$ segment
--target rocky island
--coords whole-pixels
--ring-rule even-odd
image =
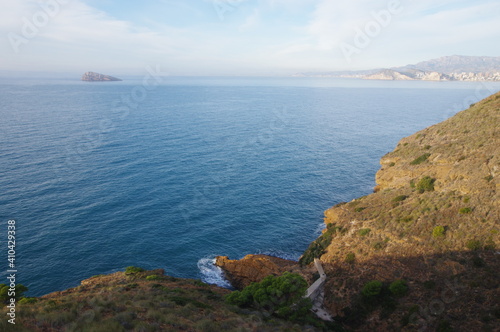
[[[112,76],[111,76],[93,72],[87,72],[82,75],[81,81],[86,81],[97,82],[116,81],[121,81],[123,80]]]
[[[325,231],[309,247],[298,262],[262,255],[249,255],[238,261],[224,256],[218,257],[217,262],[233,285],[240,290],[261,281],[271,282],[269,275],[299,274],[310,285],[322,279],[321,300],[324,308],[336,321],[318,324],[310,320],[302,325],[271,316],[263,309],[242,308],[226,302],[227,296],[234,294],[236,302],[245,300],[251,291],[238,293],[194,280],[165,276],[162,270],[146,271],[136,267],[128,267],[124,272],[95,276],[81,282],[81,286],[35,298],[22,298],[18,302],[16,327],[0,320],[0,331],[126,331],[413,331],[498,331],[500,327],[499,279],[500,263],[498,248],[500,244],[500,93],[497,93],[444,121],[402,139],[393,151],[382,157],[381,168],[376,175],[377,186],[372,194],[339,204],[325,211]],[[318,258],[324,269],[324,273],[317,268]],[[8,308],[0,309],[5,318]],[[280,291],[271,289],[279,297]]]

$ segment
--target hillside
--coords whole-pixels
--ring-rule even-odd
[[[225,304],[224,297],[231,291],[219,287],[205,284],[198,280],[182,279],[165,276],[163,270],[143,271],[133,272],[118,272],[108,275],[98,275],[82,281],[80,286],[60,292],[55,292],[33,300],[34,303],[17,304],[16,313],[16,325],[9,324],[6,319],[0,320],[0,332],[72,331],[105,332],[136,331],[295,331],[317,331],[312,327],[305,327],[275,318],[268,318],[261,311],[244,309]],[[6,307],[1,310],[5,318]]]
[[[313,258],[320,257],[328,277],[325,287],[325,307],[350,329],[362,331],[453,331],[494,331],[500,328],[500,306],[498,302],[500,261],[496,250],[499,246],[500,216],[499,181],[500,161],[500,92],[449,119],[401,140],[395,150],[381,158],[382,167],[376,176],[377,186],[374,193],[333,207],[325,212],[326,229],[321,237],[312,243],[300,261],[307,270]],[[374,279],[382,282],[383,287],[370,299],[361,294],[364,286]],[[406,284],[407,293],[394,297],[388,290],[388,286],[398,280]],[[238,261],[231,261],[231,265],[225,265],[231,278],[239,278],[234,272],[246,270],[242,266],[234,267]],[[239,261],[241,265],[254,266],[247,259]],[[274,273],[283,272],[278,267]]]
[[[401,302],[402,310],[380,320],[372,317],[373,328],[398,323],[404,316],[404,310],[419,307],[419,313],[413,316],[424,321],[414,323],[437,328],[438,321],[447,322],[458,330],[482,330],[477,327],[499,327],[500,309],[496,297],[498,293],[500,264],[495,248],[499,248],[500,204],[498,172],[500,168],[500,94],[496,94],[447,120],[401,140],[395,150],[381,158],[382,169],[376,175],[376,193],[333,207],[325,212],[325,221],[333,239],[320,260],[330,264],[329,272],[336,276],[328,286],[330,309],[342,315],[342,308],[352,307],[356,293],[368,280],[375,279],[387,282],[402,278],[410,283],[410,292]],[[440,300],[439,313],[426,319],[424,310],[433,305],[432,299]],[[441,294],[454,290],[447,301],[442,301]],[[347,254],[356,258],[346,263]]]
[[[470,72],[475,73],[495,71],[500,71],[500,57],[474,56],[466,56],[455,55],[451,56],[446,56],[426,61],[423,61],[413,65],[409,65],[392,69],[403,71],[410,69],[416,69],[430,72],[434,71],[446,74],[461,72]]]

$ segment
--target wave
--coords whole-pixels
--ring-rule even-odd
[[[216,285],[223,288],[234,289],[230,283],[230,282],[225,279],[223,272],[221,268],[215,265],[216,260],[214,255],[209,257],[201,258],[197,264],[199,270],[201,274],[201,280],[206,283]]]

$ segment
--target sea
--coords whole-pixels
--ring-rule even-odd
[[[80,281],[95,275],[123,271],[128,265],[149,269],[162,268],[170,276],[200,279],[205,282],[229,287],[220,270],[213,265],[215,256],[224,255],[236,260],[248,254],[266,254],[296,260],[323,229],[323,212],[331,206],[372,192],[380,158],[394,149],[400,139],[446,119],[500,89],[500,83],[465,82],[373,81],[334,78],[268,77],[137,77],[127,77],[121,82],[81,82],[78,77],[56,78],[0,78],[0,273],[5,284],[10,270],[16,270],[16,280],[29,288],[28,296],[39,296],[79,285]],[[8,261],[8,222],[15,223],[15,260]]]

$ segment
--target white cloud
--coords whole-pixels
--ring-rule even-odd
[[[251,29],[257,26],[260,22],[260,11],[256,7],[250,15],[248,15],[244,22],[244,23],[239,26],[239,31],[246,31]]]
[[[2,0],[8,3],[0,13],[0,69],[16,68],[56,70],[70,68],[79,70],[93,66],[142,70],[146,64],[160,64],[173,70],[176,74],[217,73],[252,74],[258,73],[257,68],[262,68],[261,75],[271,68],[289,68],[290,72],[309,70],[327,70],[389,66],[450,54],[470,54],[479,49],[489,56],[498,51],[493,41],[499,38],[500,22],[494,14],[500,12],[500,3],[496,0],[459,1],[455,0],[424,0],[412,2],[400,0],[404,11],[392,17],[389,25],[384,27],[359,54],[355,54],[352,63],[347,63],[340,49],[341,43],[353,43],[357,29],[363,29],[374,20],[372,13],[387,9],[390,0],[359,0],[355,1],[323,0],[220,0],[233,5],[234,9],[223,21],[219,20],[213,7],[213,0],[185,3],[178,0],[159,0],[160,8],[169,12],[167,20],[150,3],[146,6],[133,6],[145,11],[118,19],[121,3],[114,0],[107,2],[108,13],[91,7],[88,0],[42,0],[67,2],[48,23],[40,27],[36,35],[20,45],[18,54],[14,52],[7,37],[10,32],[22,36],[23,21],[33,21],[33,15],[41,11],[40,2],[36,0]],[[176,13],[192,13],[191,18],[181,17],[177,21]]]
[[[382,27],[377,35],[370,38],[369,45],[359,49],[359,54],[353,54],[354,62],[349,63],[343,62],[344,67],[354,66],[368,68],[372,66],[392,66],[411,58],[411,54],[419,54],[423,57],[419,61],[429,58],[447,55],[458,52],[467,55],[473,50],[471,44],[485,38],[498,38],[500,29],[500,22],[496,16],[491,14],[500,12],[500,4],[494,0],[473,2],[469,1],[442,0],[438,1],[423,0],[414,2],[400,1],[401,11],[391,17],[389,25]],[[312,43],[319,52],[330,53],[332,61],[337,63],[341,43],[355,45],[355,38],[359,30],[364,30],[372,23],[376,21],[373,13],[388,10],[390,1],[371,1],[365,0],[346,2],[322,0],[317,5],[307,28]]]

